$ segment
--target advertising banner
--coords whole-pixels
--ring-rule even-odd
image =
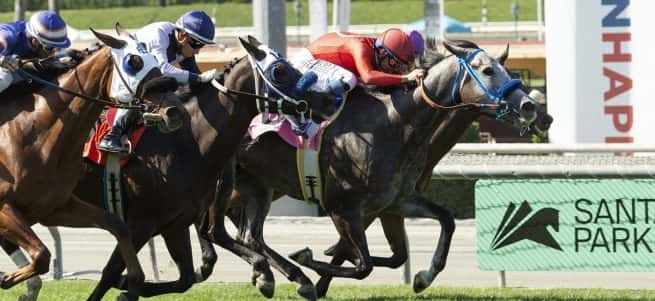
[[[655,271],[655,187],[655,180],[625,180],[607,179],[571,180],[479,180],[476,185],[475,195],[478,267],[482,270],[563,271]]]

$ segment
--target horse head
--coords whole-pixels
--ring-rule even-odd
[[[248,54],[254,73],[263,79],[263,93],[267,96],[278,101],[278,109],[281,108],[284,114],[305,118],[313,117],[317,119],[325,119],[335,113],[337,109],[334,104],[337,103],[335,96],[329,93],[323,93],[307,90],[313,83],[310,74],[303,75],[300,71],[295,68],[283,57],[279,53],[258,41],[257,39],[248,35],[246,39],[239,37],[239,41]],[[275,108],[270,107],[266,108],[259,105],[258,110],[266,112],[277,112]]]
[[[452,102],[464,104],[469,104],[479,107],[481,113],[494,116],[499,119],[509,123],[523,132],[529,131],[540,132],[547,130],[552,122],[552,117],[545,112],[545,108],[533,99],[523,90],[521,80],[512,79],[504,66],[505,61],[508,57],[509,45],[499,57],[495,58],[486,53],[473,43],[468,41],[446,41],[443,46],[454,55],[451,59],[452,66],[450,70],[453,79],[450,83],[449,95]]]
[[[173,93],[179,87],[174,78],[163,77],[156,58],[151,53],[147,52],[144,45],[140,43],[117,23],[116,26],[117,38],[91,30],[100,41],[111,48],[110,51],[113,64],[113,72],[108,84],[109,88],[109,96],[115,103],[142,105],[148,108],[154,108],[164,125],[159,128],[168,131],[173,131],[182,126],[183,112],[179,97]]]

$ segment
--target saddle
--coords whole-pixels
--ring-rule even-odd
[[[106,112],[100,115],[98,122],[97,122],[93,133],[85,145],[83,153],[83,157],[98,165],[105,166],[108,157],[106,153],[98,149],[98,144],[110,130],[116,114],[116,108],[109,108]],[[128,139],[132,149],[135,149],[142,136],[145,131],[145,124],[141,122],[128,131]],[[121,166],[124,166],[130,157],[120,159]]]

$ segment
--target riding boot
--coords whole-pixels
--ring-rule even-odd
[[[129,154],[130,150],[128,146],[123,144],[122,141],[123,136],[127,134],[128,130],[131,126],[135,118],[131,118],[133,114],[133,110],[123,109],[117,110],[113,125],[109,132],[105,135],[99,144],[98,149],[102,151],[122,154],[125,155]]]

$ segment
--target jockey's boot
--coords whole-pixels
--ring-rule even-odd
[[[130,151],[128,145],[124,145],[122,141],[123,136],[127,134],[128,129],[131,127],[131,122],[136,118],[131,118],[133,114],[132,110],[124,109],[117,110],[113,125],[109,132],[106,134],[98,145],[98,149],[102,151],[121,154],[122,155],[128,155]]]

